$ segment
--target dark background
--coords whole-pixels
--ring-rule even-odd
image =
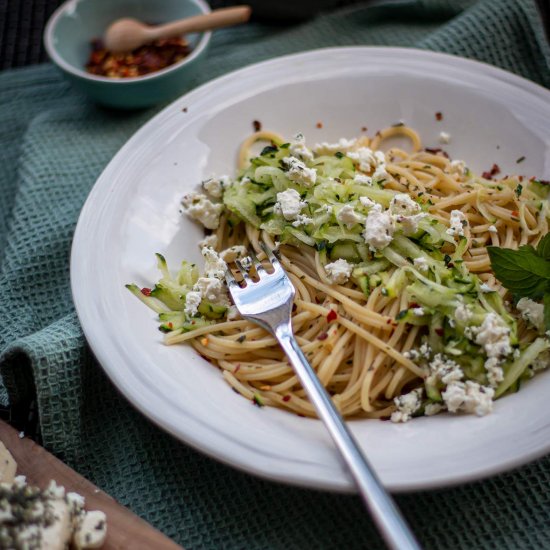
[[[39,63],[48,61],[42,43],[42,35],[45,24],[52,13],[62,2],[62,0],[0,0],[0,70]],[[321,10],[328,10],[358,2],[359,0],[244,0],[239,1],[223,0],[210,0],[209,4],[214,8],[224,7],[234,4],[247,3],[252,5],[254,18],[273,24],[306,19],[314,15]],[[545,21],[547,36],[550,36],[550,0],[537,0]]]

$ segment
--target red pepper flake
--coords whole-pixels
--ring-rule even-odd
[[[519,217],[519,211],[515,210],[511,212],[511,215],[514,217]]]
[[[145,287],[141,289],[141,293],[146,296],[150,296],[152,291],[150,288],[147,288]]]
[[[443,120],[443,114],[440,112],[436,112],[435,115],[436,120],[439,121]]]
[[[319,340],[323,340],[327,339],[328,335],[327,331],[322,333],[316,338]]]
[[[490,170],[482,173],[482,177],[486,179],[492,179],[492,177],[500,173],[500,168],[497,164],[493,164],[493,165]]]
[[[439,327],[440,328],[436,328],[435,331],[437,335],[442,336],[444,335],[444,331],[443,328]]]
[[[429,153],[432,154],[436,154],[434,155],[440,154],[446,158],[448,159],[449,157],[448,153],[443,150],[444,149],[438,148],[430,148],[426,147],[424,150]]]
[[[414,302],[410,303],[409,303],[408,307],[409,309],[412,308],[417,308],[421,306],[418,303]]]
[[[388,318],[386,322],[386,324],[391,324],[392,322],[391,318]]]
[[[172,322],[168,322],[167,324],[168,328],[173,329],[173,324]]]
[[[235,374],[240,370],[241,366],[240,364],[237,364],[234,369],[233,374]]]
[[[365,126],[364,125],[361,129],[362,132],[367,132],[368,130],[369,129]]]
[[[282,401],[285,402],[286,402],[290,401],[291,397],[291,395],[285,395],[284,397],[283,395]]]
[[[183,113],[187,113],[188,112],[188,108],[187,107],[183,107],[182,110]]]
[[[260,121],[256,120],[255,119],[252,123],[253,127],[255,132],[257,132],[261,131],[262,127],[262,125]]]
[[[337,319],[338,318],[338,314],[335,310],[331,309],[327,315],[327,322],[329,323]]]
[[[316,128],[320,129],[323,128],[323,123],[321,122],[317,122],[316,127]]]

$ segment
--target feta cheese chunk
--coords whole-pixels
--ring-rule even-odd
[[[364,208],[369,208],[373,207],[376,203],[369,198],[365,196],[361,196],[359,199],[362,206],[366,207]]]
[[[331,283],[336,284],[342,284],[346,283],[351,275],[353,268],[353,264],[351,264],[345,260],[340,258],[334,262],[328,264],[324,266],[325,271],[327,276]]]
[[[277,201],[275,205],[275,211],[281,213],[287,221],[294,220],[296,219],[303,207],[304,207],[308,204],[302,201],[299,193],[294,189],[288,189],[284,191],[277,193]]]
[[[246,247],[242,245],[235,245],[224,250],[220,252],[219,256],[223,262],[228,263],[234,262],[235,260],[240,259],[247,255],[248,251]]]
[[[77,550],[86,549],[100,548],[102,547],[106,537],[107,525],[105,512],[100,511],[91,511],[86,513],[80,522],[73,536],[73,544]]]
[[[224,306],[229,306],[229,301],[226,287],[219,278],[207,277],[200,277],[197,281],[192,290],[200,293],[201,297],[212,304]],[[191,292],[186,295],[188,297]]]
[[[383,211],[381,204],[376,204],[370,211],[366,219],[365,228],[363,235],[367,243],[373,251],[381,250],[390,244],[393,238],[394,228],[394,221],[390,211]]]
[[[394,402],[396,409],[391,415],[391,421],[396,423],[409,421],[414,413],[420,409],[422,401],[423,388],[418,388],[406,394],[394,398]]]
[[[510,330],[496,313],[488,313],[480,327],[472,327],[472,332],[476,335],[475,342],[483,347],[486,353],[489,358],[494,357],[501,358],[507,356],[512,352],[512,348],[510,344]]]
[[[205,227],[209,229],[217,229],[220,217],[224,209],[224,205],[221,203],[213,203],[206,195],[194,192],[192,192],[184,196],[182,200],[182,205],[184,212],[192,218],[198,221]]]
[[[528,298],[521,298],[518,302],[516,307],[521,314],[522,318],[530,323],[541,333],[543,333],[545,328],[544,317],[544,306]]]
[[[452,236],[456,236],[463,237],[465,234],[464,229],[467,225],[467,220],[465,215],[462,211],[458,210],[452,210],[450,218],[450,226],[447,230],[446,233]]]
[[[189,291],[185,297],[185,302],[184,313],[189,316],[193,316],[197,314],[200,304],[202,300],[202,295],[200,291]]]
[[[209,195],[214,198],[221,198],[223,194],[223,189],[230,185],[231,181],[229,177],[225,175],[218,178],[210,178],[202,182],[202,186],[205,191]]]
[[[410,216],[419,213],[421,209],[420,205],[411,198],[408,194],[404,193],[398,193],[390,200],[390,210],[393,214],[397,215]]]
[[[358,215],[355,211],[352,206],[348,205],[344,205],[338,212],[336,216],[337,220],[345,225],[348,229],[361,222],[362,221],[362,217]]]
[[[292,222],[292,226],[295,227],[299,227],[303,225],[307,225],[313,222],[312,218],[302,214],[298,214],[295,221]]]
[[[465,382],[453,382],[447,386],[446,390],[441,393],[442,397],[448,410],[453,413],[462,412],[484,416],[492,411],[493,404],[494,390],[488,387],[482,386],[476,382],[469,380]]]
[[[296,183],[304,185],[308,187],[315,184],[317,176],[317,171],[313,168],[308,168],[302,161],[295,157],[290,156],[283,158],[283,163],[287,168],[287,175],[290,180]]]
[[[357,141],[355,138],[349,140],[345,138],[340,138],[338,142],[330,144],[331,143],[324,142],[316,144],[313,149],[317,155],[333,155],[337,152],[346,153],[350,151],[355,145]]]
[[[491,233],[498,233],[498,230],[495,225],[491,225],[488,227],[488,231]]]
[[[374,168],[375,172],[377,168],[385,169],[386,162],[384,153],[380,151],[374,151],[367,147],[362,147],[354,151],[347,152],[347,157],[358,163],[361,171],[366,172],[371,172]]]
[[[443,131],[439,133],[439,142],[442,144],[446,144],[450,143],[451,137],[452,136],[448,133]]]
[[[423,272],[427,272],[429,269],[429,264],[425,257],[419,257],[418,258],[414,258],[413,263],[413,265],[419,269],[419,271]]]
[[[314,157],[312,152],[306,147],[305,142],[305,136],[301,133],[295,134],[294,140],[290,144],[288,150],[291,155],[298,158],[302,160],[313,160]]]
[[[357,183],[363,185],[367,185],[372,186],[373,182],[372,176],[368,176],[364,174],[356,174],[354,177],[354,183]]]
[[[218,239],[216,235],[212,234],[207,236],[198,243],[200,249],[205,248],[203,247],[217,248],[218,244]]]
[[[224,279],[227,267],[225,262],[212,247],[202,247],[201,252],[205,260],[205,266],[204,270],[207,277],[211,277],[215,278]]]

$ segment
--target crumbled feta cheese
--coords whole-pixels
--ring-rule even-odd
[[[300,199],[300,194],[294,189],[287,189],[287,190],[277,193],[277,201],[275,205],[275,211],[281,213],[286,220],[293,220],[297,218],[302,208],[308,204]]]
[[[488,382],[491,387],[495,387],[503,380],[504,376],[503,370],[501,366],[498,358],[494,357],[489,357],[484,365],[486,371]]]
[[[218,178],[210,178],[202,182],[202,186],[207,193],[212,197],[217,198],[221,198],[223,193],[223,189],[230,185],[231,181],[228,176],[222,176]]]
[[[404,234],[408,236],[412,235],[418,231],[418,223],[428,215],[425,213],[420,213],[410,216],[396,216],[395,220],[399,223]]]
[[[436,354],[430,362],[428,366],[430,371],[430,374],[425,382],[431,385],[435,385],[438,379],[444,384],[448,385],[448,384],[462,380],[464,376],[464,374],[460,366],[454,361],[446,357],[442,354]]]
[[[217,248],[218,243],[218,239],[216,235],[212,234],[207,236],[198,243],[200,249],[205,248],[203,247]]]
[[[345,138],[341,138],[337,143],[331,143],[323,142],[315,145],[313,149],[317,155],[332,155],[337,152],[346,153],[352,149],[355,145],[357,141],[355,138],[349,140]]]
[[[412,313],[416,316],[421,316],[425,315],[425,312],[424,308],[420,307],[416,307],[411,309]]]
[[[425,416],[432,416],[438,414],[443,411],[445,410],[445,408],[442,404],[436,403],[429,403],[425,405],[424,412]]]
[[[473,315],[467,305],[460,303],[455,309],[455,319],[463,324],[467,324],[471,320]]]
[[[344,205],[338,212],[335,218],[340,222],[346,225],[348,229],[361,222],[362,221],[362,217],[358,215],[355,211],[352,206],[348,205]]]
[[[372,177],[368,176],[364,174],[356,174],[354,177],[354,183],[357,183],[363,185],[367,185],[372,186],[373,180],[372,182]]]
[[[491,225],[488,227],[488,231],[491,233],[498,233],[498,230],[495,225]]]
[[[105,512],[99,511],[91,511],[86,513],[80,522],[73,536],[73,542],[76,549],[95,548],[101,548],[106,537],[107,525]]]
[[[492,388],[483,386],[475,382],[469,380],[465,382],[456,381],[448,385],[446,389],[441,395],[449,411],[455,413],[457,412],[474,413],[479,416],[486,415],[492,411],[494,391]]]
[[[408,194],[404,193],[398,193],[390,200],[390,209],[393,214],[406,216],[410,216],[416,214],[421,211],[420,205],[411,198]]]
[[[292,226],[297,227],[299,227],[303,225],[307,225],[313,222],[312,218],[302,214],[298,214],[295,221],[292,222]]]
[[[466,174],[468,170],[464,161],[462,160],[455,160],[451,161],[450,166],[451,173],[458,174],[456,175],[462,176],[466,175]]]
[[[219,225],[220,216],[225,206],[221,203],[213,203],[206,195],[194,192],[193,192],[183,197],[182,204],[184,212],[192,218],[198,221],[205,227],[209,229],[216,229]]]
[[[364,239],[373,251],[380,250],[389,245],[393,238],[394,228],[394,221],[390,211],[382,211],[382,205],[376,204],[370,211],[366,219],[365,228],[363,235]]]
[[[346,156],[358,163],[361,171],[368,172],[379,167],[384,167],[386,162],[384,153],[380,151],[374,151],[367,147],[362,147],[354,151],[348,151]]]
[[[283,158],[283,163],[287,168],[287,176],[293,182],[308,186],[315,184],[317,175],[316,169],[307,167],[302,161],[295,157],[290,156]]]
[[[373,180],[377,180],[380,184],[382,180],[385,180],[391,176],[389,174],[386,170],[386,169],[385,165],[380,165],[378,166],[377,166],[372,176]]]
[[[205,260],[205,266],[204,270],[207,277],[210,277],[222,279],[224,278],[227,267],[225,262],[212,247],[204,247],[200,250]]]
[[[373,207],[376,203],[369,198],[365,196],[361,196],[359,199],[362,206],[366,207],[364,208],[369,208]]]
[[[247,248],[242,245],[235,245],[224,250],[220,252],[219,256],[223,262],[228,263],[234,262],[235,260],[240,259],[247,255]]]
[[[198,308],[202,300],[202,295],[200,291],[191,291],[186,294],[185,298],[185,302],[184,313],[189,316],[193,316],[197,314]]]
[[[467,224],[466,216],[462,211],[458,210],[452,210],[450,218],[450,226],[447,230],[446,233],[452,236],[456,235],[462,237],[464,236],[464,229]]]
[[[414,266],[418,268],[420,272],[427,272],[429,269],[429,264],[426,258],[422,257],[417,257],[419,258],[414,258],[413,262]]]
[[[350,263],[345,260],[341,258],[337,260],[324,266],[325,271],[328,279],[334,284],[342,284],[346,283],[351,275],[354,266]]]
[[[485,352],[489,358],[494,357],[500,358],[508,355],[512,352],[512,348],[510,344],[510,330],[498,315],[492,312],[487,314],[481,326],[479,327],[472,327],[472,331],[476,336],[475,342],[484,347]]]
[[[528,298],[521,298],[518,302],[516,307],[521,314],[522,318],[530,323],[541,333],[543,333],[545,328],[544,315],[544,306]]]
[[[439,142],[443,144],[447,144],[449,143],[451,139],[451,135],[449,133],[442,131],[439,135]]]
[[[229,302],[226,288],[222,281],[218,278],[212,277],[200,277],[197,281],[193,288],[193,292],[199,292],[203,299],[213,304],[218,305],[229,306]],[[188,292],[185,300],[187,299],[192,292]]]
[[[532,367],[534,371],[544,370],[550,366],[550,351],[545,351],[540,353],[532,363]],[[515,351],[520,351],[516,349]]]
[[[294,140],[290,144],[288,150],[291,155],[298,158],[302,160],[313,160],[313,155],[311,151],[306,147],[305,142],[305,136],[301,133],[295,134]]]
[[[391,421],[395,423],[403,422],[407,422],[412,416],[416,412],[421,408],[422,400],[423,388],[418,388],[406,394],[394,398],[396,409],[391,415]]]

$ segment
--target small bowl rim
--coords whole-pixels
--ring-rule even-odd
[[[58,22],[69,6],[78,2],[80,0],[67,0],[56,9],[47,22],[44,33],[44,45],[48,55],[53,62],[65,71],[75,76],[91,81],[108,83],[116,85],[122,85],[152,80],[156,78],[176,71],[181,67],[197,58],[206,48],[212,35],[212,31],[201,33],[201,37],[196,46],[189,55],[176,63],[158,71],[155,71],[148,74],[135,77],[116,78],[94,75],[67,62],[59,55],[54,45],[53,34],[55,28]],[[210,6],[203,0],[187,0],[198,6],[204,14],[211,12]]]

